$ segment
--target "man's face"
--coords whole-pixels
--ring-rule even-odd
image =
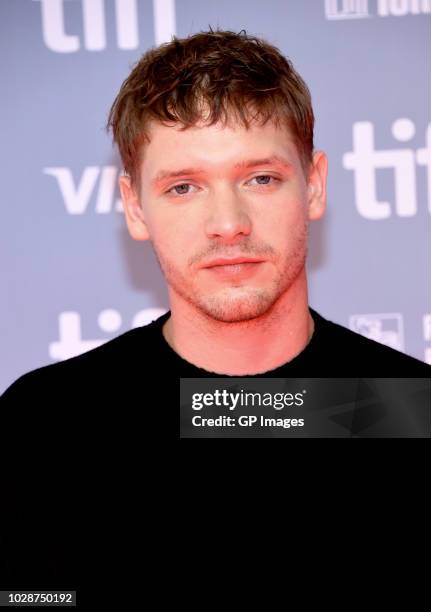
[[[310,176],[306,177],[301,166],[299,155],[287,129],[278,128],[270,121],[264,126],[254,125],[248,131],[242,126],[227,127],[202,125],[182,131],[176,126],[152,125],[149,143],[145,147],[141,170],[141,192],[139,196],[131,189],[128,177],[121,177],[120,183],[129,231],[134,239],[150,239],[167,282],[172,304],[174,300],[184,301],[199,311],[218,321],[231,322],[250,320],[267,312],[304,271],[309,220],[323,215],[325,200],[326,156],[321,152],[315,153]],[[236,257],[253,258],[259,262],[234,266],[208,266],[218,258],[231,259]]]

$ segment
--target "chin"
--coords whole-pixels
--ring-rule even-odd
[[[199,308],[209,317],[217,321],[228,323],[233,323],[249,321],[260,317],[269,311],[275,300],[265,293],[260,293],[256,295],[236,297],[238,298],[215,297],[205,300],[205,302],[199,304]]]

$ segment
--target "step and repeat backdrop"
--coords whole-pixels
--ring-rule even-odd
[[[0,0],[1,94],[1,213],[0,392],[28,370],[82,353],[130,329],[150,322],[169,308],[165,283],[149,243],[135,242],[128,236],[117,184],[122,163],[104,128],[109,109],[121,84],[138,58],[150,47],[170,40],[173,34],[182,37],[213,26],[258,35],[279,47],[292,61],[311,89],[316,118],[315,147],[326,151],[329,157],[328,210],[324,219],[311,224],[309,259],[310,304],[325,317],[431,364],[431,80],[431,0],[217,0]]]

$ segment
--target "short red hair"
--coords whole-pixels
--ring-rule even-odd
[[[114,141],[118,146],[125,172],[131,177],[132,185],[139,190],[139,172],[141,145],[149,141],[148,126],[152,120],[164,123],[178,122],[184,130],[203,120],[210,126],[220,121],[226,125],[231,120],[242,123],[247,130],[251,120],[263,124],[270,120],[287,125],[297,147],[303,168],[306,173],[312,158],[314,119],[310,92],[305,82],[278,48],[259,38],[249,35],[243,29],[239,33],[211,28],[206,32],[201,32],[182,39],[174,36],[170,42],[148,50],[134,66],[130,74],[123,83],[110,111],[106,127],[112,130]],[[208,109],[207,116],[203,117],[203,108]]]

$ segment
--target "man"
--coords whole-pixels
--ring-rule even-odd
[[[48,377],[51,383],[72,372],[77,386],[87,371],[108,370],[113,362],[121,370],[121,357],[129,361],[144,348],[149,361],[142,365],[142,374],[161,371],[165,377],[232,376],[428,376],[431,368],[420,361],[354,333],[325,319],[309,306],[305,266],[309,221],[322,218],[326,205],[327,156],[313,147],[314,117],[309,89],[291,64],[273,45],[244,33],[210,30],[151,49],[142,57],[123,84],[110,112],[108,123],[120,151],[126,174],[118,179],[129,232],[134,240],[150,240],[168,285],[170,311],[151,324],[130,331],[85,354],[35,371],[18,380],[6,393],[6,397],[23,392],[26,387]]]
[[[94,442],[98,455],[109,458],[119,442],[141,432],[137,407],[145,401],[146,433],[165,435],[173,416],[161,408],[177,402],[179,377],[345,377],[430,377],[431,368],[420,361],[365,338],[327,320],[309,307],[305,266],[309,221],[321,219],[326,207],[327,157],[313,147],[314,118],[309,90],[290,62],[271,44],[246,34],[211,30],[150,49],[135,66],[115,99],[108,121],[127,173],[118,180],[129,231],[134,240],[150,240],[168,284],[170,311],[149,325],[130,331],[78,357],[40,368],[21,377],[2,395],[3,418],[10,418],[9,431],[24,431],[20,438],[21,448],[34,448],[36,431],[38,444],[33,456],[38,458],[41,448],[54,450],[45,475],[57,465],[68,465]],[[45,561],[38,564],[41,576],[50,576],[56,585],[75,584],[67,564],[56,551],[55,539],[46,538]],[[13,575],[23,576],[23,565],[15,555]],[[152,412],[148,399],[151,391],[158,392]],[[68,510],[68,501],[62,498],[60,516]],[[135,446],[128,444],[125,456],[133,455]],[[106,477],[118,483],[113,468]],[[43,408],[35,413],[28,409],[36,403]],[[147,419],[157,419],[151,428]],[[73,467],[66,472],[73,479]]]

